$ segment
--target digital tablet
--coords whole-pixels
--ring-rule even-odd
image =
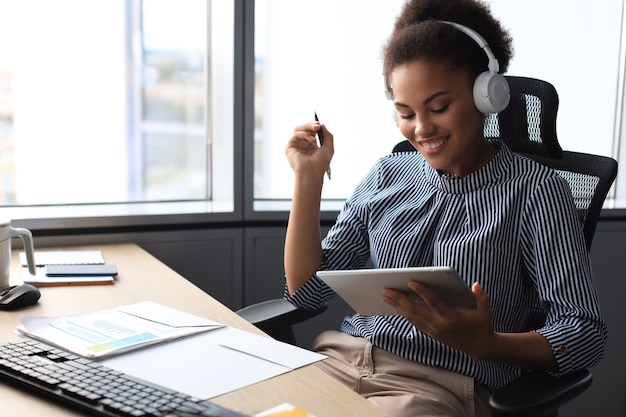
[[[411,268],[383,269],[338,270],[318,271],[316,275],[328,285],[358,313],[364,315],[390,315],[397,314],[394,308],[382,302],[382,293],[385,288],[390,288],[404,292],[417,302],[422,302],[420,297],[408,288],[408,282],[416,281],[424,285],[437,296],[444,300],[449,305],[461,309],[476,309],[475,297],[466,283],[462,281],[454,269],[449,267],[413,267]]]

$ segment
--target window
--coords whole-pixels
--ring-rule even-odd
[[[266,203],[291,197],[292,189],[290,180],[293,176],[283,151],[295,125],[313,119],[314,110],[335,136],[335,154],[331,165],[332,179],[324,184],[323,197],[328,200],[343,200],[352,190],[356,183],[379,157],[390,151],[394,144],[402,139],[391,117],[391,108],[383,93],[381,48],[404,1],[348,0],[343,1],[317,0],[291,2],[268,0],[256,0],[255,23],[256,97],[254,200]]]
[[[314,110],[335,136],[336,150],[332,165],[333,178],[325,183],[323,209],[337,210],[372,164],[402,138],[390,116],[392,110],[383,93],[381,51],[404,0],[301,0],[297,1],[171,0],[4,0],[0,4],[0,216],[16,219],[68,218],[89,226],[94,222],[84,217],[115,218],[109,222],[117,226],[125,215],[127,224],[147,224],[144,215],[171,215],[166,222],[176,223],[178,214],[218,213],[215,219],[283,219],[292,193],[292,173],[282,150],[295,125],[312,119]],[[504,0],[489,0],[494,12],[512,32],[516,53],[508,73],[543,78],[556,85],[561,101],[558,131],[563,148],[617,157],[626,154],[626,146],[621,146],[624,104],[626,47],[620,43],[624,33],[621,26],[624,0],[607,0],[602,7],[589,9],[583,0],[531,1],[517,4]],[[626,207],[625,170],[618,179],[612,207]]]
[[[348,0],[337,2],[326,0],[288,2],[272,0],[256,0],[255,52],[256,68],[255,182],[254,197],[258,210],[275,207],[275,202],[290,199],[292,173],[282,151],[295,125],[313,119],[313,110],[335,135],[335,154],[331,165],[334,178],[325,181],[323,196],[325,201],[345,199],[375,160],[389,152],[395,143],[402,139],[391,117],[391,105],[384,99],[381,51],[404,1]],[[588,2],[576,0],[510,2],[506,0],[490,0],[491,9],[512,35],[516,53],[507,73],[545,79],[555,85],[560,96],[558,131],[564,149],[616,157],[616,144],[622,139],[614,134],[622,116],[617,105],[624,88],[618,83],[625,57],[620,52],[623,0],[603,1],[603,7],[588,7]],[[614,207],[626,207],[626,188],[618,188]]]
[[[233,106],[233,2],[197,0],[99,0],[87,2],[79,0],[8,0],[0,3],[0,204],[6,207],[65,206],[54,213],[68,212],[67,205],[80,205],[76,212],[84,214],[84,205],[107,204],[103,213],[127,212],[111,205],[174,202],[226,203],[210,210],[233,210],[233,148],[232,144]],[[217,169],[221,174],[218,182],[214,176]]]

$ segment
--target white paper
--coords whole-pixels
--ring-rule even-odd
[[[104,359],[100,362],[105,365],[131,375],[199,398],[208,399],[270,378],[325,358],[325,356],[262,336],[256,335],[229,327],[225,327],[211,332],[194,335],[189,337]],[[274,347],[274,354],[269,354],[270,349]],[[264,357],[257,356],[258,352]]]
[[[234,330],[224,335],[220,340],[221,345],[265,360],[273,362],[292,369],[296,369],[305,365],[325,358],[326,356],[304,349],[296,348],[292,345],[269,338],[260,336],[244,331],[233,329]]]
[[[144,302],[120,308],[57,318],[22,316],[22,326],[17,329],[20,333],[57,346],[81,356],[89,358],[98,358],[182,337],[223,327],[220,323],[194,316],[151,302]]]

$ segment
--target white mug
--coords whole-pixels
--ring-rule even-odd
[[[8,287],[11,268],[11,240],[15,237],[19,237],[22,239],[26,255],[27,263],[29,271],[32,275],[36,274],[34,255],[34,250],[32,234],[28,229],[22,228],[16,228],[12,227],[10,221],[0,221],[0,289]]]

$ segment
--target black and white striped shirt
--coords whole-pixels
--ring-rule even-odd
[[[495,158],[485,167],[464,178],[441,176],[429,166],[418,152],[394,153],[379,160],[362,181],[348,200],[322,244],[324,256],[320,269],[363,269],[369,260],[374,268],[395,268],[417,266],[452,266],[469,285],[478,281],[490,297],[493,313],[493,330],[499,332],[523,332],[538,303],[549,309],[545,325],[537,330],[551,343],[561,374],[596,364],[603,355],[607,333],[598,305],[592,272],[581,228],[567,183],[555,172],[533,161],[513,153],[503,144],[496,144],[501,148]],[[405,358],[471,376],[491,389],[496,389],[521,374],[521,369],[508,365],[478,360],[463,352],[451,348],[419,332],[403,316],[362,316],[357,314],[344,320],[340,329],[349,334],[366,338],[375,345]],[[288,300],[300,307],[313,309],[335,293],[314,276]]]

